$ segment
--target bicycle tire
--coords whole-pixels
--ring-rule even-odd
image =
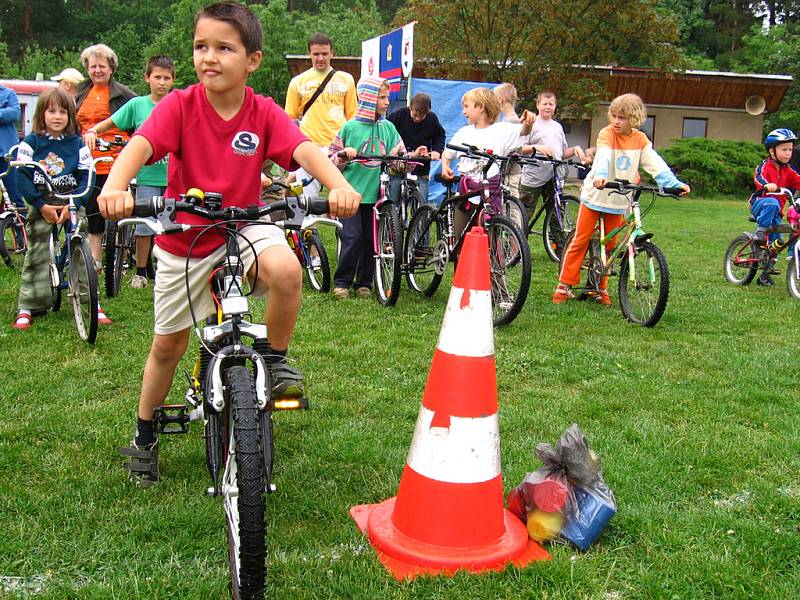
[[[403,221],[403,226],[404,232],[408,231],[411,222],[414,216],[419,209],[426,204],[426,200],[423,196],[419,188],[415,188],[413,192],[407,196],[405,203],[405,213]]]
[[[316,291],[323,293],[327,293],[330,288],[330,281],[331,275],[329,262],[326,250],[322,241],[316,231],[305,232],[303,237],[304,253],[304,266],[311,287]]]
[[[432,296],[438,288],[441,282],[443,273],[449,259],[443,255],[443,240],[441,223],[435,216],[435,210],[429,206],[422,206],[413,217],[409,226],[405,242],[406,278],[408,286],[413,290],[427,297]]]
[[[251,371],[245,366],[232,366],[224,371],[223,380],[227,388],[226,401],[230,415],[227,426],[228,443],[234,446],[234,454],[228,449],[221,488],[227,526],[229,563],[231,575],[231,591],[234,599],[263,598],[266,576],[266,541],[264,483],[262,473],[261,432],[254,377]]]
[[[787,288],[791,297],[800,301],[800,278],[797,274],[796,262],[797,258],[792,258],[787,264],[786,268],[787,272]]]
[[[116,297],[120,291],[122,274],[124,263],[124,251],[123,228],[120,228],[116,222],[108,220],[106,226],[106,239],[104,259],[103,263],[104,271],[104,283],[106,298]]]
[[[493,319],[494,327],[510,324],[521,310],[527,298],[531,277],[532,261],[527,239],[511,221],[499,215],[492,215],[484,226],[488,236],[490,263],[490,273]]]
[[[402,257],[402,232],[396,207],[392,204],[387,202],[382,205],[378,211],[377,240],[378,255],[374,257],[375,263],[375,284],[377,300],[383,306],[393,306],[399,297]]]
[[[668,301],[669,291],[669,271],[665,255],[658,246],[648,240],[635,245],[634,262],[634,281],[630,281],[630,265],[627,252],[622,253],[619,280],[619,297],[622,313],[628,321],[647,327],[655,326],[663,315]]]
[[[575,196],[563,195],[562,200],[561,223],[559,223],[559,215],[552,204],[547,208],[543,225],[543,231],[542,236],[545,253],[552,262],[559,263],[567,240],[575,227],[580,201]]]
[[[12,221],[13,217],[9,215],[0,220],[0,256],[7,267],[13,267],[13,260],[11,255],[14,247],[16,244]]]
[[[743,286],[751,283],[757,272],[759,264],[757,250],[754,246],[752,236],[746,234],[742,234],[733,239],[727,248],[724,258],[724,274],[727,281],[735,285]]]
[[[94,261],[87,241],[81,238],[76,238],[70,242],[70,257],[68,287],[68,295],[72,308],[78,334],[80,338],[90,344],[95,344],[98,325],[98,292],[97,275],[94,265]]]
[[[519,230],[526,238],[528,233],[527,211],[521,200],[517,197],[509,193],[503,193],[503,211],[501,215],[511,221]]]

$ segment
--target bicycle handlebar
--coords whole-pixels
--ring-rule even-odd
[[[351,159],[347,155],[346,151],[337,152],[337,157],[349,161],[379,161],[383,164],[386,164],[395,162],[416,163],[421,166],[426,163],[430,163],[432,159],[430,157],[412,156],[407,154],[405,155],[385,155],[379,156],[357,155]]]
[[[283,210],[287,212],[287,217],[283,222],[285,227],[298,229],[302,227],[304,217],[308,214],[320,215],[328,212],[328,203],[326,199],[291,196],[262,206],[253,205],[245,208],[235,206],[221,207],[221,195],[213,195],[214,200],[219,200],[220,206],[205,206],[201,204],[206,198],[206,194],[199,190],[193,189],[184,195],[184,200],[156,196],[136,200],[133,209],[134,218],[120,220],[120,225],[137,224],[145,224],[156,234],[173,233],[187,231],[197,225],[175,223],[175,217],[179,211],[195,215],[213,221],[255,221],[273,212]],[[155,217],[157,221],[146,220],[149,217]],[[209,194],[209,201],[213,197]]]
[[[19,146],[19,143],[13,146],[4,154],[3,158],[7,163],[7,168],[5,172],[0,175],[0,177],[4,177],[9,174],[12,168],[11,163],[14,159],[15,153]]]
[[[43,176],[48,195],[57,199],[65,201],[78,200],[87,196],[94,186],[94,181],[96,172],[95,167],[98,162],[113,162],[112,157],[100,157],[92,160],[92,162],[86,186],[83,192],[79,194],[66,194],[58,193],[53,184],[50,176],[45,169],[43,165],[37,162],[24,160],[14,160],[9,163],[9,170],[12,168],[30,168],[36,170]]]
[[[604,189],[608,189],[621,194],[625,194],[628,192],[650,192],[663,197],[674,197],[676,198],[686,191],[682,188],[678,187],[674,188],[662,188],[658,186],[651,186],[632,183],[626,180],[618,179],[608,182],[604,185]]]

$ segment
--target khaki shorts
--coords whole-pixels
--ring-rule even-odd
[[[179,332],[193,326],[186,288],[186,257],[174,255],[156,245],[152,251],[157,261],[156,279],[154,289],[154,330],[156,334],[165,335]],[[207,257],[189,260],[188,278],[193,310],[196,321],[200,323],[208,316],[215,313],[216,308],[210,290],[208,279],[212,270],[225,256],[224,244]],[[248,225],[240,230],[239,247],[245,273],[253,266],[256,257],[269,248],[281,245],[290,251],[283,229],[269,225]],[[259,282],[254,291],[255,296],[264,296],[267,290],[263,284]]]

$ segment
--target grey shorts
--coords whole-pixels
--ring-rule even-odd
[[[136,188],[136,200],[147,199],[157,195],[162,195],[165,193],[166,187],[162,187],[142,185],[138,185]],[[153,236],[154,234],[152,230],[144,224],[136,224],[134,235],[139,236]],[[149,220],[155,223],[157,219],[150,217]]]

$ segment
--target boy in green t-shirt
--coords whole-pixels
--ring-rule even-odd
[[[93,148],[98,135],[114,127],[124,131],[136,130],[144,123],[158,102],[165,97],[172,87],[175,76],[175,67],[172,59],[164,55],[149,57],[144,77],[150,88],[150,95],[140,96],[129,101],[107,119],[97,124],[85,133],[84,140],[89,148]],[[156,195],[163,195],[167,187],[168,156],[150,166],[143,166],[136,176],[136,199],[149,198]],[[131,288],[147,288],[148,279],[154,279],[154,273],[150,259],[153,232],[144,225],[136,225],[135,235],[137,271],[131,282]]]

